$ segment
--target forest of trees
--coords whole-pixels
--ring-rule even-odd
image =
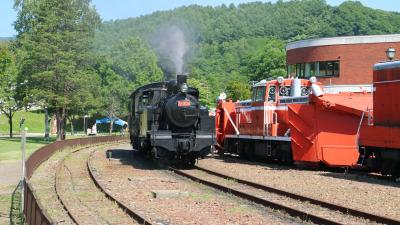
[[[352,1],[345,2],[337,7],[330,6],[323,0],[305,0],[283,1],[279,0],[275,4],[256,2],[237,5],[224,5],[217,7],[204,7],[196,5],[178,8],[170,11],[156,12],[152,14],[136,18],[104,22],[96,34],[94,48],[97,53],[107,55],[112,58],[112,47],[125,38],[138,37],[144,41],[151,43],[152,36],[162,27],[172,24],[178,25],[184,32],[191,50],[185,55],[186,71],[190,77],[191,83],[202,90],[202,102],[211,106],[215,103],[215,98],[223,91],[227,92],[228,96],[234,99],[242,99],[248,97],[249,92],[246,88],[253,81],[259,80],[286,74],[285,61],[285,47],[287,42],[318,37],[379,34],[400,33],[400,13],[372,9],[364,6],[360,2]],[[170,72],[163,66],[165,58],[158,58],[158,64],[164,72]]]
[[[178,51],[185,50],[183,71],[189,74],[190,85],[197,87],[201,92],[201,102],[212,108],[219,93],[224,91],[233,99],[244,99],[249,97],[251,82],[286,74],[285,61],[285,47],[287,42],[312,38],[334,36],[400,33],[400,13],[365,8],[360,2],[349,1],[335,7],[329,5],[323,0],[308,0],[278,1],[274,4],[257,2],[237,5],[223,5],[218,7],[188,6],[130,19],[103,22],[89,0],[39,0],[33,1],[15,0],[15,5],[18,15],[15,25],[17,36],[14,40],[0,43],[0,100],[0,109],[12,116],[13,112],[34,105],[48,109],[50,113],[56,115],[61,130],[67,119],[72,120],[85,114],[123,117],[127,115],[128,96],[139,85],[174,77],[176,71],[171,70],[172,59],[162,53],[159,43],[167,36],[165,27],[178,27],[184,34],[185,47],[180,46]]]

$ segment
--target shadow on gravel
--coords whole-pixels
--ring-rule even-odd
[[[130,165],[137,169],[153,170],[158,169],[154,164],[153,162],[141,155],[141,153],[135,150],[119,149],[110,149],[106,151],[106,158],[109,160],[118,160],[124,165]]]
[[[149,170],[167,170],[170,166],[174,167],[178,169],[189,170],[193,169],[193,166],[182,164],[184,165],[178,164],[173,164],[161,158],[157,160],[155,160],[145,156],[140,152],[136,150],[126,149],[110,149],[106,151],[106,158],[110,160],[118,160],[124,165],[128,165],[132,166],[136,169]]]
[[[373,174],[358,172],[352,172],[348,173],[344,172],[343,173],[335,172],[331,172],[327,173],[322,173],[319,175],[338,179],[348,180],[373,184],[387,186],[396,187],[400,188],[400,183],[396,183],[392,177],[386,176],[382,176],[377,174]]]
[[[373,174],[365,172],[345,169],[341,168],[330,168],[322,166],[323,167],[297,167],[291,164],[280,164],[279,162],[269,161],[258,159],[252,160],[242,159],[238,156],[226,154],[222,156],[218,155],[210,156],[205,157],[207,158],[211,158],[222,161],[225,163],[237,163],[255,166],[259,166],[264,167],[265,170],[287,170],[310,171],[321,171],[320,175],[333,178],[349,180],[374,184],[396,187],[400,187],[400,183],[396,183],[392,177],[384,176],[377,174]]]
[[[266,170],[282,170],[297,169],[297,168],[293,166],[286,163],[287,164],[280,164],[277,162],[269,162],[265,160],[259,159],[247,160],[249,159],[242,159],[238,156],[226,154],[222,156],[218,155],[210,156],[205,157],[207,158],[211,158],[222,161],[226,163],[237,163],[249,165],[265,167]]]

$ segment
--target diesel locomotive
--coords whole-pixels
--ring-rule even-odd
[[[199,91],[195,88],[187,86],[187,75],[177,75],[177,79],[168,81],[153,83],[143,86],[135,90],[130,97],[130,123],[129,127],[131,144],[136,149],[164,164],[183,164],[194,165],[197,158],[206,156],[210,151],[214,143],[215,135],[214,118],[209,116],[209,112],[207,108],[199,104]]]
[[[253,97],[249,100],[234,102],[221,99],[218,103],[216,113],[217,150],[221,153],[233,153],[248,158],[256,157],[271,160],[289,162],[298,166],[317,167],[337,167],[363,169],[400,178],[400,121],[399,106],[400,96],[399,92],[400,84],[400,61],[390,61],[376,64],[374,68],[373,89],[372,93],[363,92],[357,93],[342,92],[334,94],[323,93],[323,89],[313,76],[310,80],[293,78],[285,79],[281,77],[276,80],[259,82],[253,86]]]

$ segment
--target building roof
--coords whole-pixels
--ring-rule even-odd
[[[390,34],[388,35],[379,35],[357,36],[353,36],[335,37],[323,38],[304,40],[288,43],[286,47],[286,51],[294,49],[310,47],[324,46],[335,45],[343,45],[358,44],[381,43],[400,42],[400,34]]]

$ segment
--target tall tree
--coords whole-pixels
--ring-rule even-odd
[[[93,67],[96,73],[100,75],[101,80],[99,95],[99,100],[97,103],[96,111],[103,115],[107,115],[110,119],[109,133],[111,134],[113,126],[114,120],[117,117],[125,117],[128,113],[128,108],[129,96],[135,84],[124,77],[118,74],[114,71],[114,67],[110,59],[106,56],[98,56],[94,60]]]
[[[87,72],[89,67],[88,56],[93,36],[96,28],[100,22],[100,19],[90,0],[15,0],[15,7],[18,11],[18,17],[15,23],[15,28],[18,33],[16,40],[17,56],[18,64],[20,68],[19,79],[28,81],[25,87],[25,91],[22,97],[26,102],[41,102],[56,114],[57,122],[57,135],[58,139],[64,139],[65,130],[64,126],[66,117],[68,110],[81,103],[80,101],[74,101],[76,95],[81,93],[83,87],[80,82],[89,78]]]
[[[9,127],[9,136],[13,138],[13,117],[15,112],[20,109],[22,105],[20,101],[19,101],[17,97],[16,90],[18,85],[17,78],[17,70],[15,64],[15,58],[13,54],[9,49],[9,46],[2,44],[0,47],[0,111],[4,113],[8,119]]]
[[[283,41],[271,39],[270,41],[257,51],[249,55],[247,60],[246,71],[250,79],[260,81],[258,80],[266,79],[272,77],[285,76],[286,74],[285,66],[286,64],[285,60],[286,56],[285,50],[284,48],[285,44]]]
[[[245,100],[250,98],[251,96],[251,86],[248,82],[239,80],[232,80],[228,82],[226,89],[227,93],[227,97],[233,100],[234,101],[241,100]]]
[[[157,56],[151,49],[146,42],[137,37],[131,37],[120,42],[114,46],[109,57],[112,59],[113,66],[113,70],[118,74],[124,77],[133,83],[137,87],[146,84],[150,82],[159,81],[163,78],[163,74],[161,69],[157,64]]]

